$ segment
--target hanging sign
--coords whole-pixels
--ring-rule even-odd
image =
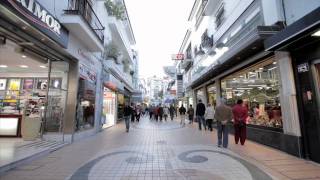
[[[53,15],[36,0],[1,0],[0,3],[6,7],[20,18],[27,21],[29,23],[35,27],[40,31],[48,36],[59,44],[63,47],[66,48],[68,43],[68,33],[67,29],[63,27],[57,18]]]

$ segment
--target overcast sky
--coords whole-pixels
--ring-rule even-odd
[[[126,6],[137,43],[137,49],[139,53],[139,73],[141,77],[149,77],[153,75],[162,76],[164,75],[163,66],[172,65],[171,54],[177,53],[179,49],[187,29],[187,20],[193,4],[195,0],[125,0]]]

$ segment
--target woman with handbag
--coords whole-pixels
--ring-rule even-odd
[[[233,116],[234,120],[234,127],[235,135],[234,133],[235,139],[235,143],[238,144],[240,138],[240,140],[241,145],[244,145],[246,138],[246,122],[248,118],[248,110],[246,106],[244,106],[242,98],[237,101],[237,103],[232,109]]]

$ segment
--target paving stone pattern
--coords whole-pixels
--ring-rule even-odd
[[[0,178],[2,180],[18,180],[23,179],[42,180],[56,180],[60,179],[73,180],[106,180],[104,179],[121,180],[131,179],[138,180],[142,179],[171,180],[182,180],[186,179],[195,180],[258,180],[283,179],[290,179],[289,176],[282,174],[281,171],[277,171],[272,168],[276,162],[266,158],[266,154],[261,155],[253,153],[249,156],[245,154],[245,148],[255,145],[250,142],[244,147],[231,145],[230,149],[220,148],[216,146],[215,132],[201,131],[197,130],[197,124],[189,125],[182,127],[178,121],[157,122],[151,121],[147,118],[142,118],[140,122],[132,124],[130,132],[126,134],[124,125],[120,124],[106,130],[96,135],[74,143],[50,154],[49,156],[32,162],[9,172]],[[292,157],[283,153],[271,150],[263,146],[259,145],[260,149],[252,149],[252,151],[257,153],[267,151],[272,152],[277,158]],[[314,179],[318,176],[313,175]],[[266,159],[257,159],[262,157]]]

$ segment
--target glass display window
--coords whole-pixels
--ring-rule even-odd
[[[211,84],[213,85],[209,85],[207,88],[208,102],[209,103],[215,108],[216,106],[216,101],[217,97],[216,99],[217,91],[216,86],[215,84]]]
[[[282,128],[282,122],[281,107],[279,91],[280,89],[280,80],[277,63],[274,58],[270,58],[266,60],[258,63],[245,69],[239,71],[228,76],[221,80],[221,84],[222,96],[227,99],[227,104],[234,105],[238,99],[243,99],[245,105],[248,109],[248,112],[250,116],[249,124],[269,127]]]

